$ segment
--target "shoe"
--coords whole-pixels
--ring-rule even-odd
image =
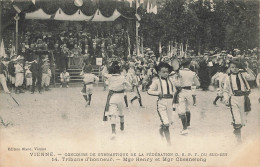
[[[144,106],[140,106],[142,108],[146,108]]]
[[[196,103],[194,103],[193,106],[196,106]]]
[[[9,94],[12,92],[8,91],[4,93]]]
[[[116,136],[115,132],[114,134],[113,132],[110,139],[113,140],[115,140]]]
[[[161,126],[159,129],[159,132],[162,138],[164,137],[163,130],[163,128]]]
[[[123,131],[124,131],[124,123],[120,123],[120,130]]]
[[[66,84],[66,88],[69,88],[68,84],[67,86]]]
[[[184,129],[186,130],[182,130],[180,133],[181,135],[185,135],[189,133],[188,129]]]

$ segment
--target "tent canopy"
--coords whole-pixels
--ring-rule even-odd
[[[25,18],[28,19],[50,19],[51,17],[52,16],[47,14],[41,9],[39,9],[33,12],[27,13],[26,12]]]
[[[74,14],[70,15],[69,15],[63,12],[64,11],[60,8],[58,9],[54,15],[50,15],[46,14],[41,8],[33,12],[27,13],[25,15],[25,19],[50,19],[68,21],[97,21],[95,22],[102,21],[114,21],[119,17],[121,16],[121,12],[120,14],[117,9],[115,9],[112,15],[108,17],[103,16],[100,10],[98,8],[96,11],[93,15],[89,16],[86,16],[79,8]]]
[[[18,0],[14,0],[12,4],[20,8],[23,14],[25,12],[25,19],[52,19],[57,20],[80,21],[113,21],[122,15],[126,18],[134,18],[135,12],[135,8],[131,8],[128,1],[104,0],[79,0],[83,2],[81,6],[76,6],[74,2],[76,0],[22,0],[24,1]]]

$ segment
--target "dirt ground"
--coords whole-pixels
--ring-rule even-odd
[[[191,126],[190,133],[184,136],[179,134],[182,126],[180,121],[176,112],[174,112],[174,123],[170,130],[172,142],[171,146],[167,147],[165,139],[162,139],[158,132],[159,128],[160,122],[156,109],[156,97],[149,96],[146,92],[142,92],[142,97],[145,108],[140,108],[137,101],[129,105],[129,109],[125,109],[125,132],[120,132],[118,123],[116,140],[110,140],[111,132],[111,128],[109,122],[102,122],[103,113],[106,100],[107,92],[100,87],[95,87],[91,106],[85,107],[85,102],[83,98],[80,94],[81,87],[76,87],[72,88],[55,88],[47,92],[31,94],[27,92],[23,94],[11,94],[20,103],[20,107],[14,102],[8,94],[0,93],[0,167],[61,166],[156,166],[260,166],[260,160],[260,115],[259,90],[254,89],[250,95],[252,106],[252,110],[249,114],[247,120],[247,125],[242,128],[242,132],[243,144],[238,144],[233,133],[233,129],[231,124],[232,120],[229,108],[218,102],[218,108],[212,104],[217,92],[197,90],[197,106],[191,106]],[[128,153],[128,156],[100,156],[99,153]],[[167,155],[168,161],[161,156],[149,156],[148,153],[167,153],[172,155]],[[199,160],[189,161],[181,161],[180,158],[196,158]],[[49,153],[54,156],[37,156],[37,153]],[[68,156],[67,153],[86,153],[80,156],[75,154]],[[98,161],[98,158],[113,158],[106,161]],[[134,96],[132,93],[128,93],[128,100]],[[84,161],[78,162],[79,158],[83,158]]]

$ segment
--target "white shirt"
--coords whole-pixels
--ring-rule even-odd
[[[16,64],[15,67],[15,73],[22,73],[23,71],[23,69],[22,65],[18,64]]]
[[[175,87],[171,80],[168,77],[167,81],[163,79],[155,78],[157,79],[153,80],[152,84],[151,84],[149,89],[147,93],[150,95],[153,95],[158,96],[161,92],[164,95],[168,94],[172,94],[172,96],[175,91]],[[167,84],[168,82],[168,90],[167,88]]]
[[[182,87],[191,86],[195,84],[195,86],[200,86],[199,78],[198,77],[196,73],[187,68],[185,68],[179,71],[180,75],[181,88]]]
[[[61,74],[60,72],[60,77],[61,79],[65,79],[70,78],[70,76],[68,72],[64,73],[63,71]]]
[[[246,83],[245,84],[242,78],[242,75],[239,73],[238,75],[234,74],[232,74],[230,75],[231,79],[231,83],[232,83],[233,90],[238,90],[238,86],[236,80],[237,76],[238,76],[240,83],[241,87],[241,91],[247,91],[249,88],[250,90],[250,88],[245,78],[244,79]],[[247,86],[247,90],[246,88]]]
[[[84,73],[83,76],[83,82],[86,84],[91,83],[98,82],[99,78],[93,74],[91,73]]]
[[[109,90],[117,91],[121,91],[123,90],[128,89],[132,86],[131,85],[126,79],[124,76],[118,74],[114,74],[110,77],[109,77],[107,81],[109,85]]]

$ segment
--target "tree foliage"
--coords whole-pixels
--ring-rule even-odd
[[[256,0],[247,1],[223,0],[196,0],[198,1],[190,0],[166,0],[161,9],[157,15],[151,14],[143,15],[143,18],[141,22],[141,30],[145,38],[145,46],[158,47],[158,42],[160,39],[165,46],[170,41],[175,41],[181,43],[188,41],[189,48],[196,51],[214,49],[217,47],[221,49],[232,49],[236,48],[245,49],[253,48],[259,46],[259,2]]]

